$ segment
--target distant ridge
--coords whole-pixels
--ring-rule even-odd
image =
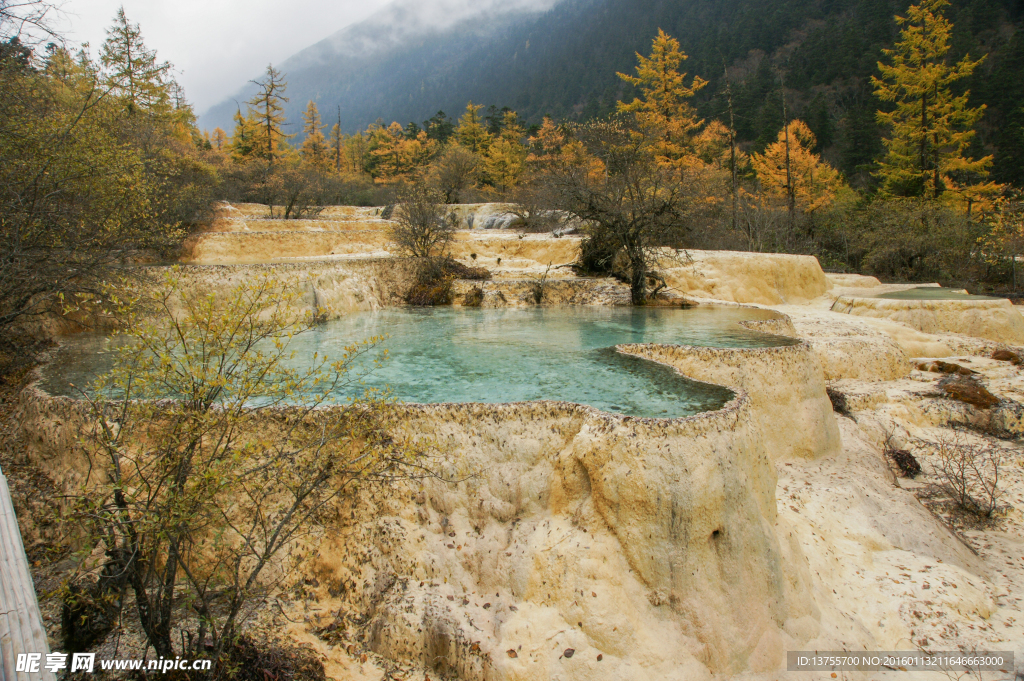
[[[468,102],[511,107],[532,124],[548,113],[558,119],[585,119],[612,111],[617,100],[633,96],[615,73],[633,71],[636,51],[646,54],[659,27],[678,39],[689,58],[683,68],[710,81],[694,102],[702,116],[727,120],[723,68],[729,66],[738,138],[755,150],[774,140],[782,122],[779,70],[784,70],[789,113],[806,121],[816,135],[824,156],[851,177],[866,178],[873,158],[882,150],[874,113],[879,105],[868,82],[885,47],[892,46],[899,32],[892,16],[905,12],[910,0],[595,0],[524,0],[469,4],[456,0],[444,0],[443,21],[425,19],[439,16],[409,0],[401,0],[366,21],[347,28],[276,65],[287,74],[291,102],[287,114],[297,133],[302,109],[311,98],[318,103],[325,122],[335,123],[340,105],[342,128],[351,133],[377,120],[420,123],[441,109],[454,119]],[[967,84],[973,105],[987,104],[972,155],[995,154],[994,179],[1024,184],[1024,107],[1019,86],[1024,80],[1024,0],[955,0],[946,13],[955,26],[950,57],[990,55]],[[220,126],[230,133],[235,104],[231,99],[211,109],[199,120],[202,127]],[[242,103],[249,93],[244,90],[233,98]]]
[[[337,123],[337,107],[341,107],[342,128],[351,134],[377,119],[421,122],[442,108],[456,117],[469,101],[461,92],[473,90],[471,84],[462,82],[461,74],[486,57],[495,44],[503,43],[514,29],[537,21],[555,0],[494,0],[469,3],[458,0],[440,0],[432,3],[398,0],[366,20],[345,28],[274,66],[286,74],[290,102],[285,111],[295,133],[299,130],[300,115],[309,100],[316,101],[326,122]],[[200,115],[199,126],[210,129],[220,126],[230,133],[234,113],[256,89],[249,83],[233,96]]]

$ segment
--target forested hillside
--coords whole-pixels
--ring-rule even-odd
[[[320,50],[316,61],[301,55],[281,66],[290,83],[291,121],[312,98],[332,123],[340,104],[343,129],[353,132],[376,120],[422,121],[441,109],[453,114],[462,110],[467,100],[515,109],[525,121],[537,124],[545,113],[561,120],[590,118],[612,111],[615,101],[631,96],[615,72],[628,72],[659,28],[676,37],[689,57],[685,69],[710,81],[694,103],[702,115],[726,120],[726,66],[732,83],[735,123],[740,139],[757,151],[773,140],[782,123],[782,82],[786,89],[790,116],[805,119],[819,140],[819,150],[855,183],[867,180],[860,169],[881,152],[880,133],[874,120],[878,105],[869,82],[884,47],[891,46],[899,32],[893,16],[906,10],[903,0],[791,0],[781,3],[735,0],[565,0],[544,14],[508,15],[494,22],[482,17],[414,37],[367,58]],[[1018,99],[1024,78],[1024,37],[1020,31],[1024,8],[1021,0],[957,0],[947,13],[955,28],[950,58],[988,56],[965,86],[972,92],[971,103],[988,105],[975,142],[977,155],[995,152],[993,179],[1024,185],[1024,112]],[[203,120],[204,125],[227,127],[236,107],[231,101]],[[354,41],[363,29],[357,26],[346,31]]]

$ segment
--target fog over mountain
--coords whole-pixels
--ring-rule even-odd
[[[467,62],[485,58],[491,46],[507,35],[514,27],[532,23],[553,6],[557,0],[434,0],[430,2],[398,0],[364,21],[351,25],[274,66],[286,74],[289,100],[286,112],[292,133],[300,130],[301,113],[309,100],[316,101],[326,121],[336,122],[340,105],[343,130],[352,132],[379,118],[404,121],[423,120],[442,108],[455,115],[465,106],[464,85],[456,81]],[[249,82],[231,97],[200,115],[200,127],[211,129],[219,125],[230,133],[233,115],[256,90]]]
[[[759,0],[534,0],[488,1],[439,0],[425,5],[409,0],[399,1],[276,65],[288,76],[290,132],[301,132],[301,112],[309,100],[317,101],[326,124],[341,120],[343,131],[351,133],[377,120],[421,123],[441,109],[456,119],[470,100],[483,105],[508,106],[531,124],[550,114],[558,120],[585,119],[612,111],[617,101],[634,95],[615,72],[632,72],[638,52],[646,54],[659,27],[677,39],[689,57],[682,68],[710,82],[692,101],[702,117],[728,121],[725,70],[728,66],[736,134],[745,149],[757,151],[774,140],[783,123],[782,102],[785,95],[788,116],[804,119],[818,139],[818,150],[853,182],[866,181],[883,144],[875,114],[881,105],[870,82],[885,48],[891,48],[900,34],[893,15],[905,13],[909,0],[792,0],[770,3]],[[970,103],[987,107],[972,146],[973,157],[994,154],[993,179],[1024,184],[1024,110],[1018,97],[1024,76],[1024,0],[955,0],[946,14],[953,23],[950,60],[987,55],[982,65],[960,85],[970,92]],[[201,127],[232,129],[232,114],[252,92],[251,85],[200,118]]]

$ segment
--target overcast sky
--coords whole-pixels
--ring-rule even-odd
[[[123,5],[129,21],[140,25],[145,43],[157,52],[160,58],[175,65],[176,75],[199,114],[233,93],[249,79],[259,76],[268,63],[279,63],[299,50],[332,34],[347,25],[361,20],[388,4],[390,0],[260,0],[64,0],[62,27],[68,39],[77,43],[90,42],[92,56],[97,56],[119,6]]]

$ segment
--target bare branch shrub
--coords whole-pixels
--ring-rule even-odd
[[[384,393],[367,391],[358,399],[333,409],[318,409],[334,395],[362,392],[360,380],[376,364],[357,361],[375,349],[381,337],[344,348],[335,362],[315,353],[303,369],[291,365],[290,339],[315,325],[313,317],[295,311],[295,293],[269,277],[248,281],[221,297],[185,284],[172,271],[156,291],[135,288],[128,282],[119,288],[124,340],[112,371],[99,379],[86,394],[92,418],[79,446],[89,460],[91,476],[73,499],[68,520],[83,533],[81,571],[100,571],[119,605],[131,591],[145,639],[160,656],[211,657],[215,676],[230,676],[225,667],[243,633],[241,625],[256,607],[254,597],[286,577],[285,550],[328,520],[332,502],[368,483],[387,489],[401,479],[431,475],[423,445],[406,442],[396,427],[398,415]],[[101,566],[86,558],[98,547],[106,557]],[[140,309],[156,310],[159,314],[139,314]]]
[[[1004,455],[1001,450],[990,445],[972,441],[964,431],[956,427],[939,437],[936,446],[939,463],[937,472],[945,488],[960,509],[990,517],[997,508],[1004,491],[999,487]]]
[[[896,440],[894,431],[888,431],[884,444],[884,451],[886,455],[896,466],[899,470],[902,477],[909,478],[913,478],[922,472],[920,464],[910,451],[899,447]]]
[[[413,305],[426,306],[449,305],[452,301],[452,286],[456,279],[481,281],[491,279],[491,273],[485,268],[467,266],[449,257],[426,259],[422,262],[415,282],[406,295],[406,302]]]
[[[560,211],[553,209],[555,198],[549,184],[542,182],[535,182],[530,184],[522,185],[513,190],[511,197],[514,203],[509,212],[517,216],[512,224],[512,228],[518,231],[528,233],[546,233],[554,230],[564,221],[564,214]]]
[[[534,303],[540,305],[543,300],[545,292],[545,287],[552,265],[553,264],[549,263],[543,273],[537,277],[534,278],[530,285],[530,296]]]
[[[401,195],[401,201],[395,208],[391,217],[395,223],[388,231],[389,237],[403,255],[418,258],[445,257],[456,230],[456,222],[443,201],[443,197],[436,191],[424,185],[415,185]]]
[[[453,144],[447,148],[436,158],[427,171],[427,183],[440,194],[440,199],[443,203],[450,204],[459,203],[464,192],[476,182],[480,171],[481,159],[477,154],[457,144]]]

